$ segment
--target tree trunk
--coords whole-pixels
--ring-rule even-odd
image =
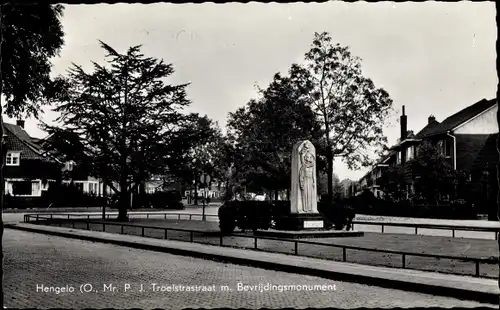
[[[328,205],[331,205],[333,201],[333,155],[329,147],[327,150],[327,173],[328,193]]]
[[[107,198],[107,182],[106,178],[103,178],[103,188],[102,195],[104,202],[103,206],[102,207],[102,219],[104,220],[106,217],[106,206],[108,201]]]
[[[279,199],[279,191],[277,190],[274,191],[274,197],[275,195],[274,200],[274,201],[278,201]]]
[[[194,205],[198,205],[198,183],[196,175],[195,175],[194,192]]]
[[[129,192],[127,186],[127,175],[123,173],[122,174],[120,178],[120,187],[119,204],[118,208],[119,208],[118,218],[116,218],[120,221],[128,221],[127,211],[129,206],[130,201]]]
[[[147,206],[146,191],[146,187],[145,182],[140,182],[139,185],[138,194],[139,204],[141,208],[145,208],[149,206]]]
[[[286,193],[287,201],[290,201],[290,188],[287,188]]]
[[[229,177],[226,181],[225,188],[226,186],[225,193],[224,201],[230,201],[232,198],[232,192],[230,195],[229,191],[230,189],[229,182]]]

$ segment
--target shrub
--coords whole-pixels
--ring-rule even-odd
[[[333,202],[329,205],[327,201],[318,202],[318,211],[325,217],[326,221],[326,228],[330,228],[335,225],[335,229],[340,230],[344,228],[346,224],[350,223],[355,216],[355,210],[344,203],[346,202],[338,200]]]
[[[223,204],[218,210],[219,226],[223,234],[229,234],[233,233],[236,226],[236,211],[234,207],[230,204]]]
[[[267,202],[257,201],[232,201],[224,203],[218,210],[220,230],[225,233],[234,231],[234,228],[237,227],[243,230],[248,229],[269,229],[271,224],[273,205]]]

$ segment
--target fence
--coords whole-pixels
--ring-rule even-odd
[[[426,229],[447,230],[451,230],[451,237],[455,238],[457,230],[458,231],[491,232],[494,236],[495,240],[498,240],[498,236],[500,231],[500,227],[486,227],[459,225],[426,224],[416,223],[393,223],[369,221],[361,221],[353,220],[353,230],[355,225],[364,225],[381,226],[381,233],[385,233],[385,227],[403,227],[414,228],[415,235],[417,235],[419,229]],[[175,217],[179,220],[184,219],[192,220],[194,218],[200,218],[204,220],[202,214],[184,213],[144,212],[127,213],[129,217],[142,216],[146,216],[146,219],[155,218],[162,218],[166,219]],[[77,218],[88,218],[86,219],[97,218],[102,219],[102,214],[74,214],[57,213],[53,214],[28,214],[26,215],[34,216],[38,215],[42,216],[50,216],[50,219],[64,218],[69,219],[72,217]],[[206,213],[205,218],[218,218],[218,215],[207,215]],[[107,219],[117,214],[106,214]]]
[[[297,247],[301,244],[306,244],[327,247],[342,248],[342,261],[347,263],[347,250],[352,250],[383,253],[390,254],[401,255],[401,268],[407,268],[406,259],[411,256],[416,257],[424,257],[438,259],[460,260],[466,262],[473,262],[475,265],[474,277],[481,277],[480,270],[480,264],[498,264],[498,258],[475,258],[458,256],[434,254],[418,253],[380,249],[368,248],[354,246],[331,244],[303,240],[269,237],[231,234],[226,236],[219,233],[219,246],[228,246],[224,244],[224,238],[249,238],[254,240],[254,249],[259,251],[258,244],[258,240],[270,240],[293,243],[294,245],[294,255],[299,255]],[[90,220],[90,215],[72,215],[68,214],[65,218],[52,214],[26,214],[24,217],[24,222],[29,223],[32,219],[36,222],[41,222],[41,220],[70,219],[71,216],[80,217],[77,221],[71,221],[71,227],[76,229],[76,223],[81,222],[86,223],[86,229],[91,231],[90,224],[102,225],[102,231],[106,232],[106,226],[120,226],[120,234],[124,234],[124,227],[133,227],[141,229],[141,236],[145,237],[145,229],[160,230],[164,231],[163,239],[168,239],[168,231],[177,231],[189,233],[189,241],[194,242],[194,233],[206,234],[207,232],[202,230],[198,230],[174,228],[167,228],[155,226],[122,223],[102,222],[97,222]],[[180,215],[202,216],[198,214],[180,214],[176,214],[180,220]],[[63,227],[63,221],[58,221],[59,227]],[[212,217],[217,215],[208,215]],[[168,215],[164,214],[165,218]]]
[[[431,224],[409,223],[390,223],[384,222],[362,221],[353,221],[353,230],[354,228],[354,224],[362,225],[366,225],[381,226],[381,233],[385,233],[385,227],[391,226],[396,227],[405,227],[414,228],[415,234],[418,234],[418,229],[427,229],[446,230],[450,230],[452,234],[451,237],[455,237],[456,231],[465,231],[486,232],[490,232],[494,234],[495,240],[498,240],[498,234],[500,231],[500,227],[489,227],[469,226],[453,225]]]

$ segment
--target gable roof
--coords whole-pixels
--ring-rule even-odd
[[[433,121],[429,123],[421,130],[417,133],[415,137],[417,138],[421,138],[426,136],[431,132],[435,129],[434,128],[440,124],[438,121],[434,120]]]
[[[440,123],[425,131],[423,136],[428,136],[440,134],[445,133],[453,129],[467,121],[497,104],[495,99],[487,100],[482,98],[482,100],[452,115],[447,118]]]
[[[17,125],[6,123],[4,123],[4,126],[6,138],[5,137],[7,150],[20,152],[21,159],[37,160],[48,161],[52,161],[52,159],[43,155],[43,151],[39,146],[35,144],[35,140],[21,127]]]

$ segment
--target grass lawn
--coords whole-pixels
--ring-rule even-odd
[[[496,240],[456,238],[437,236],[365,232],[364,237],[314,238],[300,240],[315,241],[326,245],[298,244],[298,255],[338,261],[342,261],[343,257],[342,248],[327,247],[328,244],[345,245],[376,249],[381,249],[417,253],[425,253],[477,258],[498,257],[498,245]],[[193,234],[193,241],[196,242],[216,245],[220,244],[219,228],[217,222],[191,220],[137,219],[131,219],[130,224],[146,225],[162,228],[197,230],[201,232]],[[441,259],[410,256],[406,256],[406,268],[468,275],[475,275],[475,263],[459,260]],[[390,254],[348,249],[346,253],[347,262],[400,268],[402,264],[402,255]],[[290,254],[294,254],[294,242],[271,240],[258,240],[257,245],[259,250],[269,251]],[[223,245],[228,246],[253,249],[255,245],[254,238],[245,238],[244,235],[250,236],[251,232],[242,234],[237,230],[235,235],[223,237]],[[496,278],[498,274],[498,264],[480,264],[480,272],[481,276]],[[168,230],[167,238],[172,240],[189,241],[191,237],[189,232],[172,231]],[[153,229],[147,228],[143,230],[146,237],[165,239],[165,233],[163,229]],[[142,235],[142,229],[137,227],[124,227],[123,234]],[[106,225],[106,232],[115,233],[121,233],[121,227]],[[93,223],[89,225],[91,230],[102,231],[102,224]],[[75,228],[86,229],[86,224],[82,222],[75,222]],[[68,227],[74,224],[65,220],[62,225]],[[109,222],[100,220],[99,222]]]

